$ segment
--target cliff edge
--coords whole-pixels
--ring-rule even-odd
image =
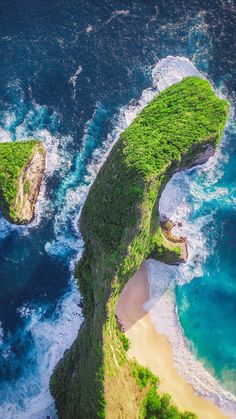
[[[158,211],[158,201],[163,188],[175,171],[192,166],[198,157],[204,155],[210,149],[214,150],[219,142],[227,119],[228,107],[227,102],[218,98],[207,81],[194,77],[189,77],[162,92],[143,109],[131,125],[123,132],[113,148],[90,190],[81,214],[80,225],[85,244],[84,253],[76,268],[76,276],[85,303],[84,312],[85,320],[76,340],[54,371],[50,384],[51,392],[55,400],[59,418],[81,419],[110,418],[148,418],[147,401],[154,397],[157,380],[150,372],[136,363],[127,360],[126,353],[129,343],[120,329],[115,317],[115,306],[121,292],[128,280],[138,269],[141,263],[150,256],[168,263],[176,263],[181,255],[180,243],[175,243],[168,229],[162,231]],[[191,413],[181,413],[164,398],[160,403],[160,417],[193,418]]]
[[[17,224],[27,224],[33,219],[34,215],[35,204],[38,196],[45,168],[45,162],[46,152],[44,147],[41,142],[34,140],[25,141],[0,143],[0,207],[3,214],[10,222]]]

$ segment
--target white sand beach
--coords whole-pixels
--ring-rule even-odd
[[[128,356],[135,359],[141,364],[149,368],[152,372],[158,376],[160,381],[159,388],[160,393],[166,392],[171,394],[173,402],[178,408],[196,413],[200,419],[221,419],[226,417],[218,408],[214,403],[201,397],[194,391],[192,386],[183,378],[179,375],[174,366],[172,348],[166,336],[157,333],[148,313],[143,308],[144,303],[149,300],[149,288],[147,272],[147,267],[143,263],[138,272],[129,280],[120,297],[116,307],[116,314],[124,328],[125,333],[130,341],[130,348],[128,352]]]

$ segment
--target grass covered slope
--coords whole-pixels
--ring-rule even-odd
[[[228,105],[226,101],[218,99],[207,81],[193,77],[189,77],[159,94],[138,116],[119,138],[91,188],[81,215],[80,226],[85,243],[85,250],[76,270],[79,286],[84,298],[85,308],[85,321],[77,339],[57,367],[51,379],[51,391],[56,401],[59,418],[137,418],[141,415],[146,418],[151,417],[150,408],[146,401],[153,398],[153,382],[140,386],[139,379],[139,367],[126,359],[126,352],[128,344],[117,326],[114,310],[119,295],[127,281],[139,267],[142,261],[150,256],[171,262],[176,259],[174,249],[167,248],[161,230],[158,215],[158,202],[161,191],[174,172],[180,168],[192,165],[198,155],[210,147],[215,148],[220,139],[227,119]],[[168,404],[166,413],[160,413],[160,417],[181,418],[186,417]],[[155,413],[161,403],[157,397]],[[170,417],[171,408],[175,413]],[[179,256],[179,249],[175,252]]]
[[[23,223],[30,220],[24,220],[22,213],[22,200],[18,195],[22,186],[22,197],[31,195],[31,184],[36,182],[36,189],[40,188],[41,176],[40,170],[42,165],[44,170],[44,164],[41,164],[41,160],[45,161],[45,151],[41,142],[34,140],[30,140],[28,141],[24,141],[0,143],[0,206],[3,213],[8,220],[14,223]],[[32,162],[34,163],[34,173],[30,172],[31,176],[27,176],[27,170]],[[35,201],[35,196],[32,196],[32,201]],[[34,162],[36,156],[38,162]],[[38,191],[33,191],[35,195]]]

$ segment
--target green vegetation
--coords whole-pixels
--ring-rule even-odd
[[[136,412],[144,411],[144,418],[190,418],[195,416],[181,415],[167,400],[154,394],[154,384],[144,385],[150,380],[149,373],[144,369],[135,370],[133,362],[127,360],[126,353],[115,318],[114,310],[121,291],[128,280],[138,269],[143,260],[151,255],[167,262],[175,262],[181,249],[173,243],[170,250],[161,231],[158,214],[158,203],[161,191],[174,172],[178,169],[192,165],[197,156],[210,145],[215,148],[220,139],[227,118],[228,106],[227,102],[217,98],[207,81],[193,77],[189,77],[167,89],[154,99],[138,116],[119,138],[91,188],[81,215],[80,226],[85,243],[85,251],[76,269],[79,286],[84,298],[85,307],[84,312],[86,320],[73,346],[66,354],[52,375],[50,387],[56,402],[59,418],[92,418],[137,417]],[[167,416],[167,407],[173,416]]]
[[[180,413],[176,407],[171,402],[171,398],[169,394],[164,394],[161,396],[158,395],[155,387],[153,385],[149,390],[144,400],[144,401],[141,413],[141,418],[144,419],[196,419],[197,417],[193,413],[189,412]]]
[[[16,211],[14,206],[18,192],[19,184],[18,180],[20,175],[22,171],[33,156],[34,151],[36,147],[39,148],[40,142],[35,140],[31,140],[27,141],[22,141],[14,142],[0,143],[0,206],[3,213],[9,220],[15,222],[16,220]],[[24,187],[24,192],[29,192],[29,184],[27,181]]]
[[[139,365],[136,361],[133,361],[131,365],[131,372],[141,389],[148,388],[148,390],[145,397],[144,397],[140,413],[140,419],[153,419],[157,418],[164,419],[196,419],[197,417],[192,413],[188,412],[180,413],[178,409],[171,402],[171,398],[169,394],[164,394],[161,396],[157,393],[158,378],[148,369]]]
[[[177,241],[176,243],[169,241],[171,240],[167,240],[164,236],[160,226],[159,227],[158,225],[156,234],[152,236],[150,236],[150,253],[149,257],[162,261],[169,264],[175,264],[182,261],[182,251],[181,247]],[[159,224],[159,219],[158,222]]]
[[[154,386],[155,390],[158,383],[158,379],[149,369],[144,367],[140,365],[135,361],[133,361],[131,368],[131,372],[133,376],[136,380],[138,384],[142,389],[148,385]]]
[[[125,351],[127,352],[129,348],[129,341],[125,334],[122,333],[120,336],[120,339],[122,344]]]
[[[24,193],[27,194],[30,192],[30,185],[29,181],[26,181],[24,184]]]

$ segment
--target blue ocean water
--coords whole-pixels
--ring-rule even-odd
[[[114,138],[113,132],[120,123],[120,109],[134,99],[138,99],[144,89],[151,85],[151,70],[157,61],[169,55],[187,56],[234,104],[236,87],[235,68],[235,37],[236,11],[234,1],[203,2],[199,1],[126,1],[94,1],[36,0],[32,2],[13,0],[9,2],[2,0],[0,4],[0,140],[17,141],[25,137],[36,137],[44,141],[48,150],[48,159],[46,176],[37,208],[35,221],[29,227],[11,227],[4,219],[0,219],[0,405],[0,416],[5,418],[40,417],[37,412],[45,408],[52,402],[48,392],[48,380],[53,367],[72,342],[82,321],[80,296],[73,280],[73,264],[81,253],[83,245],[78,227],[79,214],[89,187]],[[203,263],[203,275],[185,286],[177,289],[178,310],[181,323],[198,356],[225,382],[235,381],[235,335],[233,327],[236,312],[235,295],[233,282],[235,238],[234,207],[231,201],[227,204],[227,196],[233,195],[235,135],[229,129],[222,151],[229,156],[229,161],[222,160],[222,176],[213,188],[225,188],[229,191],[224,203],[214,197],[201,207],[201,211],[211,211],[214,220],[203,229],[209,248],[214,249]],[[211,339],[204,339],[210,332]]]
[[[200,229],[205,241],[203,245],[205,256],[202,261],[200,274],[190,282],[176,288],[177,296],[178,314],[185,333],[191,343],[194,351],[204,364],[224,385],[226,389],[236,394],[236,353],[235,349],[236,337],[235,321],[236,315],[236,288],[235,265],[235,248],[236,242],[235,233],[236,197],[235,179],[236,173],[236,134],[234,124],[226,129],[225,137],[219,160],[215,179],[209,182],[209,171],[202,173],[193,172],[188,175],[192,188],[192,199],[193,203],[192,210],[189,216],[189,223],[195,226],[200,218],[202,225]]]

